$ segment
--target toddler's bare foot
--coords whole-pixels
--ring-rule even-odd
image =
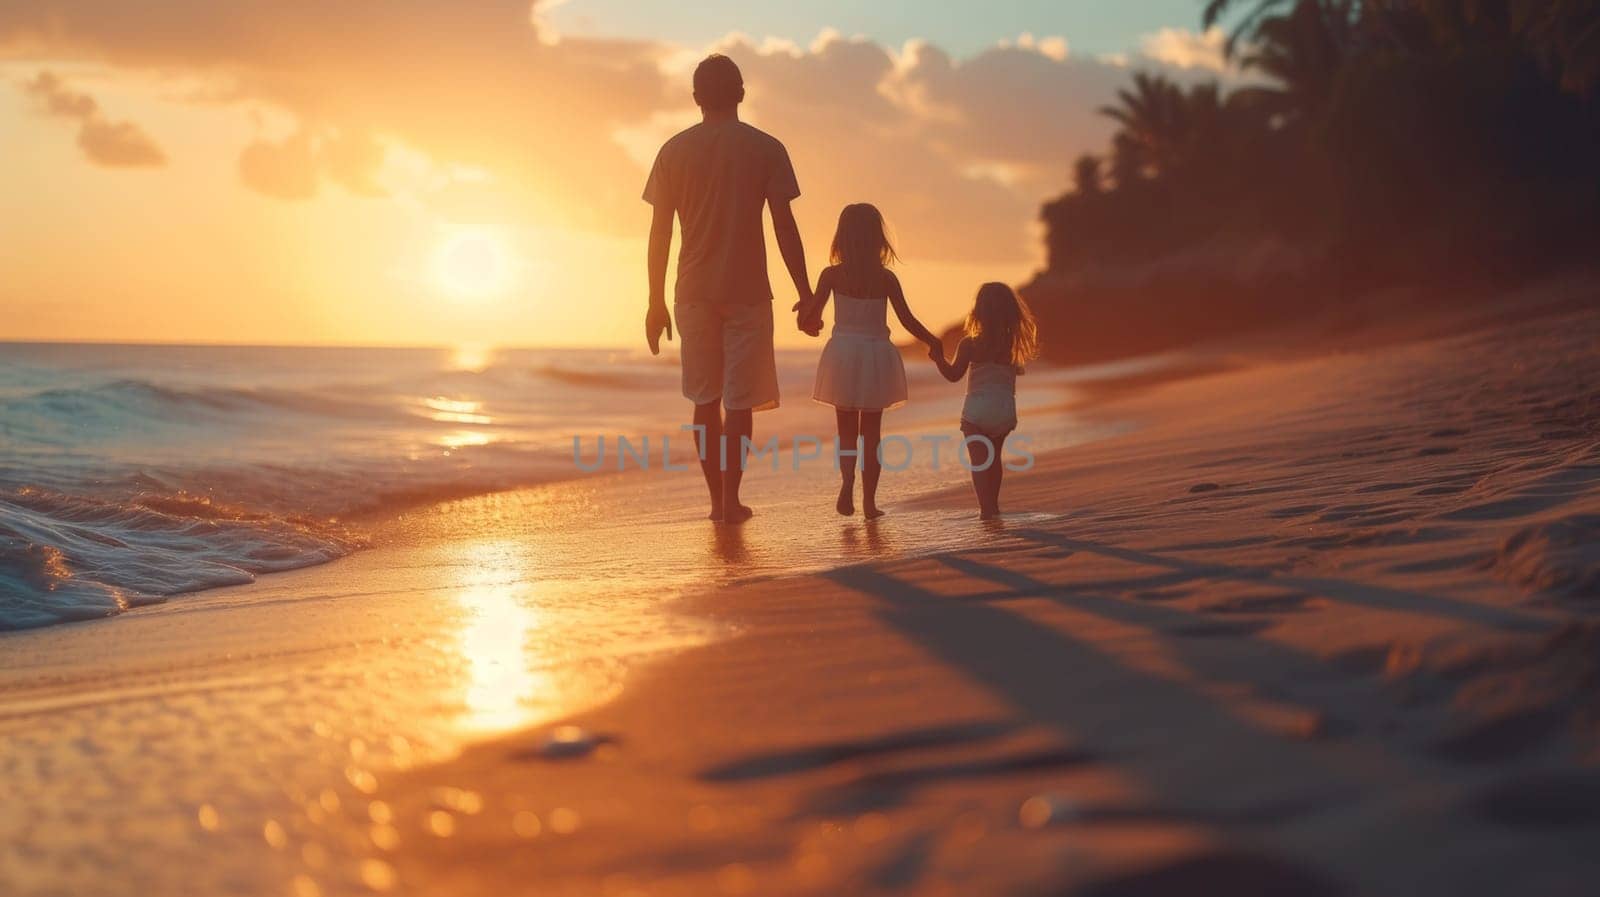
[[[864,518],[869,520],[879,518],[884,516],[885,512],[872,503],[868,503],[864,505]]]
[[[732,507],[725,509],[721,522],[732,524],[737,524],[745,522],[755,515],[753,509],[745,505],[736,503]]]

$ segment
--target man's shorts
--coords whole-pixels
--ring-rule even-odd
[[[681,346],[682,390],[685,397],[698,406],[721,399],[728,410],[768,410],[779,406],[779,392],[774,346],[773,304],[770,300],[736,304],[706,303],[676,303],[674,315]]]

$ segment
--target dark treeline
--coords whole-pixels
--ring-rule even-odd
[[[1229,54],[1248,75],[1232,90],[1215,83],[1184,87],[1156,75],[1138,74],[1103,113],[1120,125],[1106,154],[1076,160],[1073,190],[1045,205],[1048,268],[1024,289],[1063,361],[1162,349],[1200,338],[1322,315],[1337,319],[1340,306],[1389,287],[1404,287],[1435,302],[1459,302],[1585,257],[1596,245],[1600,219],[1600,0],[1209,0],[1204,24],[1232,17]]]

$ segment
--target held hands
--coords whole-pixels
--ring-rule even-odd
[[[942,343],[935,339],[931,339],[926,342],[928,349],[928,356],[934,363],[942,368],[945,364],[947,360],[944,351]]]
[[[796,312],[796,323],[797,329],[811,337],[819,337],[823,324],[820,314],[813,313],[811,307],[814,301],[814,297],[803,297],[792,306],[792,311]]]
[[[673,337],[673,327],[669,311],[663,301],[652,300],[649,305],[645,321],[645,329],[647,341],[652,355],[659,355],[659,345],[663,330],[669,342]]]

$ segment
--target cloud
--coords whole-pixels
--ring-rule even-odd
[[[610,136],[615,128],[644,121],[664,105],[664,82],[657,62],[663,48],[648,43],[586,39],[545,42],[528,0],[441,3],[436,0],[342,0],[338,3],[281,3],[264,0],[177,0],[132,6],[113,0],[40,0],[0,6],[0,58],[49,57],[98,62],[133,71],[204,78],[214,85],[208,96],[284,113],[311,138],[318,172],[359,192],[374,192],[375,145],[397,141],[443,164],[468,166],[495,173],[499,189],[531,214],[601,228],[616,227],[620,209],[635,209],[638,191],[629,158]],[[295,149],[279,145],[277,166],[264,165],[268,148],[254,142],[251,169],[283,171]],[[286,181],[295,196],[304,196],[304,176]],[[630,173],[626,184],[614,177],[619,170]]]
[[[81,125],[77,140],[79,146],[92,161],[107,167],[158,167],[166,164],[166,155],[140,127],[130,122],[112,122],[97,118],[86,121]]]
[[[241,181],[248,187],[266,196],[283,200],[304,200],[316,195],[324,179],[332,180],[358,196],[382,197],[388,193],[377,180],[385,155],[384,147],[369,133],[344,134],[330,130],[314,134],[302,128],[283,140],[258,139],[244,148],[237,162]]]
[[[1199,68],[1219,73],[1233,73],[1237,70],[1224,53],[1226,37],[1221,27],[1214,26],[1200,33],[1181,28],[1165,28],[1144,37],[1141,42],[1141,51],[1150,59],[1183,69]]]
[[[45,114],[74,121],[79,125],[77,145],[92,162],[107,167],[158,167],[166,164],[165,152],[135,123],[111,121],[103,116],[96,101],[89,95],[72,90],[54,73],[42,70],[36,77],[24,84],[24,91],[34,99]]]
[[[311,197],[331,184],[362,195],[409,191],[441,215],[497,214],[547,225],[637,237],[643,208],[638,198],[649,157],[662,139],[695,119],[688,72],[706,50],[656,42],[556,36],[539,19],[553,4],[523,0],[344,0],[338,3],[281,3],[274,0],[174,0],[137,6],[111,0],[34,0],[0,6],[0,59],[49,57],[206,81],[205,99],[266,111],[289,127],[240,147],[236,168],[242,184],[267,196],[290,201]],[[1038,203],[1067,185],[1073,156],[1104,149],[1112,124],[1094,112],[1126,81],[1128,70],[1115,62],[1074,56],[1063,38],[1026,36],[960,60],[925,42],[895,48],[826,31],[808,46],[731,35],[717,44],[744,68],[749,94],[745,117],[787,143],[806,195],[797,206],[809,243],[821,243],[843,203],[864,199],[880,203],[912,257],[1014,265],[1034,258]],[[399,153],[449,171],[482,172],[470,185],[430,176],[400,187],[379,177]],[[1163,42],[1152,47],[1178,61]]]
[[[246,147],[239,157],[238,168],[241,180],[249,187],[266,196],[287,200],[307,199],[317,194],[319,178],[319,161],[307,134],[301,131],[281,141],[257,140]]]
[[[1104,150],[1114,125],[1096,112],[1126,82],[1128,71],[1110,62],[1072,57],[1062,41],[1024,37],[958,60],[934,45],[915,41],[896,51],[866,39],[825,33],[807,48],[730,36],[715,48],[735,59],[746,73],[748,118],[787,141],[808,196],[824,200],[819,207],[806,206],[801,213],[809,232],[826,233],[841,204],[862,199],[879,203],[911,255],[1012,266],[1033,256],[1033,228],[1040,200],[1066,187],[1071,160],[1079,153]]]

